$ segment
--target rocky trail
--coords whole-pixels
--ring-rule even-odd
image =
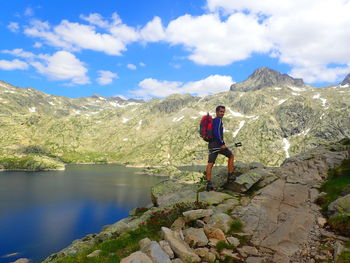
[[[207,208],[187,211],[182,213],[170,227],[161,227],[163,240],[157,241],[148,238],[142,239],[139,243],[140,250],[121,260],[122,263],[133,262],[246,262],[254,263],[265,262],[285,263],[290,262],[337,262],[339,255],[347,249],[345,245],[349,238],[341,236],[329,231],[327,221],[320,212],[320,207],[314,203],[320,194],[319,189],[321,184],[327,177],[329,169],[337,167],[345,160],[350,158],[349,145],[334,144],[330,146],[319,147],[308,152],[289,158],[279,167],[266,167],[257,163],[237,166],[236,171],[242,173],[233,184],[225,185],[226,170],[220,171],[213,177],[214,186],[219,190],[208,192],[198,192],[198,184],[188,183],[178,180],[166,180],[152,189],[153,206],[141,216],[134,215],[105,228],[102,232],[74,242],[71,246],[48,258],[43,262],[55,262],[59,258],[77,253],[99,242],[118,236],[126,232],[137,228],[153,214],[157,212],[172,208],[176,203],[198,201],[209,204]],[[96,257],[100,253],[97,249],[87,257]],[[237,222],[242,223],[242,228],[232,228]]]

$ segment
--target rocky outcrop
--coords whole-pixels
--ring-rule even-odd
[[[304,83],[302,79],[295,79],[286,74],[282,74],[279,72],[266,67],[256,69],[253,74],[248,77],[248,79],[242,82],[231,85],[230,90],[233,91],[245,91],[243,92],[260,90],[260,89],[268,87],[286,87],[290,86],[295,87],[303,87]]]
[[[250,201],[248,205],[239,207],[234,210],[232,214],[242,219],[246,228],[244,229],[252,234],[252,243],[257,246],[268,248],[274,251],[274,262],[288,262],[301,253],[300,247],[304,244],[308,244],[312,243],[312,238],[317,238],[320,234],[320,230],[315,222],[319,214],[319,208],[312,203],[313,191],[327,175],[329,169],[339,165],[344,159],[349,158],[349,151],[342,151],[342,146],[338,146],[338,151],[330,150],[323,147],[318,148],[311,152],[305,153],[286,160],[280,169],[276,170],[275,173],[279,178],[258,192]]]
[[[342,86],[349,85],[350,87],[350,72],[344,79],[341,84]]]
[[[350,214],[350,194],[347,195],[342,197],[341,197],[332,202],[328,207],[328,211],[330,215],[345,214]]]

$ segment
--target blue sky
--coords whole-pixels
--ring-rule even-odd
[[[22,87],[31,87],[50,94],[72,97],[90,96],[95,93],[106,97],[120,95],[130,98],[139,98],[164,97],[174,93],[189,93],[200,96],[228,90],[231,83],[245,80],[257,67],[269,67],[297,78],[303,78],[306,83],[319,87],[331,84],[338,84],[350,71],[350,51],[348,47],[350,39],[350,0],[266,0],[262,1],[212,0],[175,1],[133,0],[68,1],[64,0],[36,1],[17,0],[5,2],[0,11],[0,79],[14,85]]]

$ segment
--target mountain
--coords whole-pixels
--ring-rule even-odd
[[[344,86],[349,85],[350,87],[350,73],[349,73],[342,82],[341,85]]]
[[[276,87],[274,86],[282,87],[286,87],[290,86],[297,87],[304,87],[304,83],[302,79],[295,79],[286,74],[282,74],[279,72],[272,69],[266,67],[262,67],[257,69],[253,74],[248,77],[248,79],[242,82],[231,85],[230,90],[233,91],[245,91],[243,92],[260,90],[260,89],[268,87]]]
[[[316,146],[340,140],[344,137],[350,137],[350,89],[345,89],[341,86],[318,88],[300,85],[296,86],[281,84],[256,90],[237,91],[233,90],[203,97],[176,94],[163,99],[153,99],[146,102],[103,97],[98,95],[82,98],[71,98],[49,95],[31,88],[19,88],[0,81],[0,166],[9,167],[3,160],[10,157],[17,160],[26,157],[41,156],[69,163],[95,163],[118,162],[131,165],[151,166],[205,164],[207,159],[206,144],[198,135],[200,117],[208,112],[214,114],[216,105],[226,105],[226,114],[223,120],[225,129],[225,139],[227,146],[240,141],[244,146],[234,150],[236,160],[247,162],[257,161],[270,166],[280,165],[287,157],[303,152]],[[222,164],[226,162],[225,158],[219,157],[217,163]],[[265,68],[263,72],[275,73]],[[262,71],[257,70],[252,76]]]

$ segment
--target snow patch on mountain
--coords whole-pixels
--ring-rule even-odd
[[[226,107],[229,111],[231,115],[235,117],[249,118],[253,118],[257,117],[253,115],[251,116],[245,115],[238,112],[236,112],[232,111],[230,107]]]
[[[36,108],[34,107],[32,107],[28,109],[30,113],[31,112],[33,113],[36,112]]]
[[[280,105],[286,101],[288,100],[286,99],[282,99],[278,101],[278,105]]]
[[[238,129],[236,129],[233,133],[232,131],[232,136],[235,137],[236,137],[239,132],[244,125],[245,123],[245,121],[240,121]]]
[[[283,144],[284,144],[283,148],[285,152],[286,158],[289,158],[290,156],[288,151],[290,147],[290,144],[287,138],[283,138]]]
[[[178,117],[173,118],[172,122],[173,120],[173,122],[177,122],[183,119],[184,117],[185,116],[182,116]]]

